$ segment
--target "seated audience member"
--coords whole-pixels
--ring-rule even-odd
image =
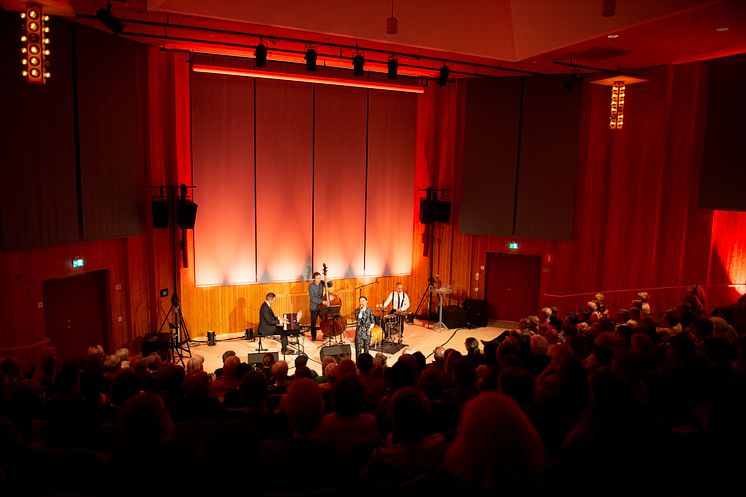
[[[447,446],[445,438],[439,434],[429,434],[430,406],[422,391],[413,387],[406,387],[396,391],[391,400],[389,407],[389,414],[392,431],[385,446],[376,449],[363,473],[363,482],[379,492],[394,488],[398,485],[424,474],[438,466],[442,462]]]
[[[269,394],[272,395],[286,393],[287,387],[289,384],[290,380],[288,376],[288,366],[287,362],[281,360],[273,363],[271,370],[272,383],[269,388]]]
[[[215,379],[210,386],[210,396],[222,400],[227,392],[238,389],[239,384],[239,380],[237,376],[239,366],[241,362],[237,356],[228,356],[224,364],[223,374]]]
[[[267,381],[271,381],[272,376],[271,373],[271,368],[275,361],[273,353],[265,353],[262,358],[262,366],[261,371],[265,374]]]
[[[171,411],[173,419],[178,422],[202,422],[217,421],[223,419],[223,407],[216,398],[211,398],[209,394],[209,390],[211,379],[210,375],[202,370],[198,370],[187,374],[183,381],[182,386],[183,397],[172,407]]]
[[[440,475],[451,480],[451,489],[457,488],[460,495],[533,495],[539,486],[544,469],[546,460],[540,437],[538,433],[517,403],[502,393],[486,392],[466,404],[455,439],[448,450],[442,468],[445,473]]]
[[[530,356],[524,361],[525,366],[534,377],[539,375],[544,370],[551,360],[548,354],[549,344],[546,338],[539,334],[537,334],[530,337]]]
[[[466,358],[470,360],[473,364],[478,365],[485,363],[485,359],[481,352],[479,348],[479,342],[476,338],[472,337],[468,337],[465,341],[466,354]]]
[[[512,365],[501,370],[498,377],[498,388],[499,392],[506,394],[518,403],[521,407],[525,409],[533,402],[534,396],[534,378],[529,371],[520,366]]]
[[[294,362],[296,370],[296,375],[299,367],[307,367],[310,372],[311,378],[315,380],[318,375],[317,372],[309,367],[308,366],[308,355],[302,354],[295,358]]]
[[[337,362],[334,356],[327,355],[322,359],[321,364],[321,374],[316,379],[317,382],[321,384],[328,382],[325,375],[326,373],[326,369],[328,365]]]
[[[232,350],[228,350],[223,353],[222,358],[222,362],[224,366],[226,361],[229,357],[236,356],[236,352]],[[213,374],[214,378],[218,378],[222,376],[223,374],[223,367],[216,369]]]
[[[374,357],[374,366],[378,365],[385,369],[387,366],[387,357],[385,354],[378,352]]]
[[[186,370],[187,374],[196,371],[200,371],[204,369],[204,357],[199,354],[193,354],[191,358],[187,361],[187,365]]]
[[[371,446],[378,445],[379,438],[378,427],[374,415],[362,413],[364,402],[364,392],[362,383],[357,375],[348,374],[340,378],[334,385],[332,397],[333,412],[324,416],[321,427],[322,438],[338,446]]]
[[[266,484],[266,488],[278,493],[307,492],[346,488],[353,473],[347,469],[349,461],[342,460],[332,445],[321,439],[321,425],[324,413],[324,401],[318,384],[310,378],[298,378],[291,382],[283,399],[282,409],[293,430],[293,435],[290,439],[264,441],[261,446],[260,469],[262,477],[260,481]],[[328,472],[321,470],[313,461],[319,461],[335,468],[335,477],[331,479]],[[292,461],[292,472],[288,471],[288,463]]]

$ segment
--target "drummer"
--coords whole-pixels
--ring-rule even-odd
[[[403,283],[397,282],[395,286],[396,290],[391,292],[382,307],[386,309],[390,304],[392,307],[389,313],[397,316],[399,333],[399,341],[400,345],[403,338],[404,324],[406,313],[410,306],[410,300],[407,294],[403,289]]]

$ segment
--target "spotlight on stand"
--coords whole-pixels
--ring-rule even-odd
[[[440,86],[444,86],[447,84],[450,73],[450,69],[445,64],[441,67],[438,79],[438,85]]]
[[[388,59],[388,72],[387,79],[390,80],[394,80],[397,78],[398,66],[398,61],[396,58],[392,57]]]
[[[111,10],[111,4],[108,4],[106,8],[102,8],[97,11],[96,18],[114,33],[117,34],[121,34],[124,29],[124,24],[118,19],[114,16]]]
[[[317,67],[317,54],[315,50],[310,47],[306,52],[305,56],[306,66],[306,70],[312,72],[316,71]]]
[[[352,60],[353,68],[353,72],[354,76],[362,76],[364,71],[364,58],[362,54],[359,53],[354,56]]]
[[[255,64],[257,68],[262,68],[266,67],[267,61],[267,49],[265,45],[261,42],[256,46],[255,53]]]

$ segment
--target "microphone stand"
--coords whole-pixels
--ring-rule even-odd
[[[378,283],[378,280],[375,280],[375,281],[356,287],[355,290],[359,290],[359,294],[358,299],[362,296],[362,288]]]

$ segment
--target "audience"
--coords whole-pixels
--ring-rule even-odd
[[[568,314],[546,305],[538,319],[527,317],[520,330],[509,330],[482,344],[469,336],[462,351],[444,346],[434,349],[432,363],[415,349],[403,352],[390,368],[385,354],[361,354],[356,361],[323,359],[323,377],[314,374],[305,355],[296,360],[295,374],[289,379],[287,362],[269,360],[256,372],[229,350],[215,380],[204,369],[204,358],[195,353],[183,366],[164,361],[156,353],[142,358],[122,348],[108,355],[101,345],[90,347],[76,360],[60,361],[54,348],[43,348],[30,366],[8,356],[0,360],[0,493],[28,495],[64,494],[77,474],[91,474],[85,495],[128,495],[140,487],[161,494],[172,490],[173,480],[164,477],[152,483],[147,468],[191,476],[195,491],[271,495],[340,495],[355,487],[367,495],[471,494],[475,495],[628,494],[636,492],[683,495],[715,495],[739,482],[738,459],[727,456],[740,450],[746,438],[746,340],[738,313],[722,311],[709,317],[703,289],[692,286],[681,304],[655,318],[638,303],[611,319],[606,301],[597,298]],[[236,472],[255,467],[261,476],[249,489]],[[51,477],[37,480],[28,471],[43,466]],[[124,477],[127,485],[110,485]]]

